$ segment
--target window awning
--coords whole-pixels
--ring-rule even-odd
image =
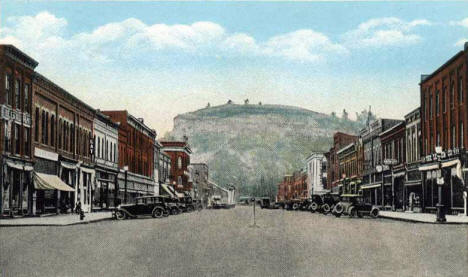
[[[362,184],[361,189],[369,189],[381,187],[381,184],[372,184],[370,185],[363,185]]]
[[[52,190],[69,191],[73,192],[76,190],[62,181],[58,176],[34,172],[34,185],[35,189],[40,190]]]
[[[169,196],[174,197],[176,196],[170,191],[170,190],[166,184],[161,184],[162,187],[166,193],[168,193]]]
[[[28,165],[24,165],[12,162],[7,162],[7,165],[12,168],[25,171],[32,171],[33,169],[33,167]]]
[[[435,164],[430,164],[422,166],[419,167],[419,171],[425,171],[437,169],[439,168],[439,166],[436,162]]]

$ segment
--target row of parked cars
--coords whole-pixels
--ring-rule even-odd
[[[183,212],[190,212],[196,209],[201,209],[201,204],[199,201],[195,201],[189,196],[179,198],[175,198],[170,196],[145,196],[141,197],[137,197],[134,203],[122,204],[117,207],[114,211],[116,220],[121,220],[129,218],[135,218],[141,215],[150,215],[155,218],[160,218],[179,214]]]
[[[362,195],[358,194],[340,194],[342,195],[328,193],[330,194],[314,195],[310,198],[305,200],[298,200],[279,203],[271,203],[269,202],[261,205],[262,208],[281,208],[291,210],[306,210],[313,213],[318,212],[325,214],[331,213],[337,217],[341,217],[343,215],[347,215],[351,217],[358,217],[369,216],[374,218],[378,217],[379,211],[378,207],[365,202]]]

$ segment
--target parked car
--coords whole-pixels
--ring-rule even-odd
[[[191,196],[190,196],[187,195],[180,199],[182,203],[183,201],[184,207],[184,212],[190,212],[195,210],[194,202]]]
[[[313,212],[312,213],[318,212],[322,209],[321,208],[324,203],[321,195],[312,195],[311,200],[311,202],[309,206],[309,211]]]
[[[361,218],[366,215],[374,217],[374,218],[378,216],[378,208],[370,204],[364,202],[362,195],[354,194],[342,194],[340,202],[336,204],[332,212],[337,218],[343,215],[347,215],[351,217],[359,217]]]
[[[140,215],[151,215],[155,218],[159,218],[164,217],[167,213],[167,206],[165,202],[161,197],[157,196],[146,196],[144,197],[138,197],[135,199],[135,203],[129,204],[122,204],[118,206],[115,210],[115,215],[116,219],[121,220],[128,218],[135,218]]]
[[[340,201],[340,198],[338,194],[337,194],[328,193],[321,196],[323,202],[320,208],[320,210],[323,214],[327,214],[331,212],[334,208],[336,204]]]
[[[264,198],[260,198],[260,207],[263,209],[277,209],[279,208],[279,204],[273,201],[271,201],[271,199],[267,197],[262,197]]]

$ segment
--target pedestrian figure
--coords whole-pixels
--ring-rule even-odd
[[[77,202],[75,209],[75,213],[78,214],[82,213],[81,212],[81,203],[79,202]]]

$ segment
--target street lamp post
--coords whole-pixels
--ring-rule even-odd
[[[440,223],[446,222],[446,218],[444,206],[442,203],[442,188],[444,184],[444,177],[442,171],[441,163],[440,159],[442,151],[442,147],[438,146],[435,149],[437,156],[438,167],[437,174],[438,195],[438,203],[436,204],[437,212],[437,217],[436,221]]]
[[[127,186],[128,170],[128,166],[124,166],[124,169],[123,167],[125,174],[125,180],[124,195],[124,202],[126,205],[127,201]]]

